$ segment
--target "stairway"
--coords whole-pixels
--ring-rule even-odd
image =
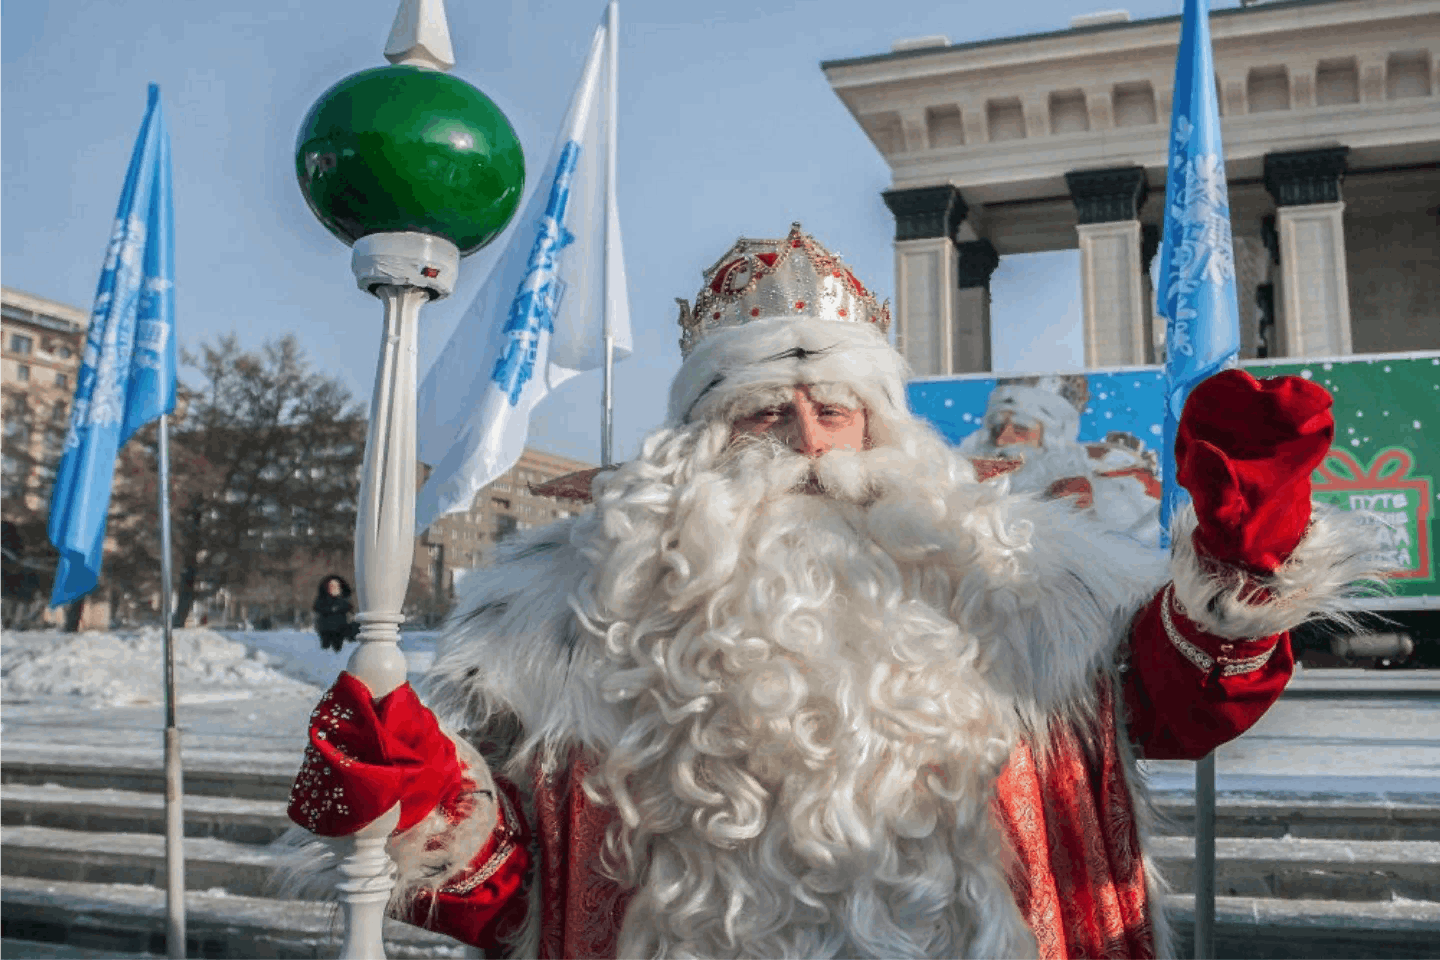
[[[0,770],[0,932],[4,957],[165,957],[164,776],[152,752],[21,746],[6,746]],[[274,900],[268,882],[278,859],[267,847],[290,826],[284,810],[298,756],[252,755],[226,763],[186,761],[185,780],[187,955],[193,958],[313,958],[337,956],[342,936],[339,911],[330,904]],[[385,921],[386,953],[393,958],[463,957],[466,949],[453,939],[393,921]]]
[[[1440,957],[1440,797],[1429,795],[1403,797],[1366,795],[1222,796],[1217,801],[1215,956],[1220,957],[1273,958],[1399,958]],[[1189,794],[1168,794],[1155,798],[1160,825],[1149,848],[1172,891],[1169,907],[1178,957],[1193,956],[1194,904],[1194,806]]]
[[[1391,958],[1440,957],[1440,798],[1221,796],[1217,823],[1217,957]],[[23,745],[6,746],[0,772],[0,871],[3,875],[3,954],[8,957],[138,957],[164,954],[163,776],[153,752]],[[272,899],[267,884],[276,859],[266,846],[286,829],[285,796],[298,758],[282,754],[251,754],[222,762],[212,753],[186,762],[187,955],[198,958],[335,957],[340,941],[338,914],[330,905]],[[1174,890],[1169,903],[1178,956],[1193,956],[1193,807],[1184,793],[1157,797],[1162,826],[1151,850]],[[387,920],[387,952],[390,957],[461,957],[465,950],[449,938]]]

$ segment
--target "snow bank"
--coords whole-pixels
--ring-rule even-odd
[[[157,626],[137,631],[31,635],[45,639],[13,644],[14,637],[6,637],[0,692],[7,703],[64,696],[96,708],[164,703],[163,633]],[[263,650],[248,651],[246,646],[207,628],[174,629],[176,690],[181,704],[266,696],[319,696],[321,689],[290,677],[270,666],[271,659]]]

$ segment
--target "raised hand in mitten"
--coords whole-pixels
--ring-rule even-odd
[[[293,784],[288,814],[300,826],[322,836],[350,836],[399,804],[400,819],[387,848],[399,867],[399,884],[411,893],[401,918],[478,946],[490,946],[524,919],[525,899],[517,896],[529,867],[528,834],[512,787],[495,782],[481,758],[467,747],[465,757],[406,683],[376,701],[362,681],[344,671],[312,712],[306,758]]]
[[[433,713],[420,702],[407,682],[376,702],[364,682],[344,671],[312,712],[305,760],[293,783],[288,814],[294,822],[321,836],[351,835],[399,803],[401,810],[397,832],[407,830],[425,817],[436,805],[462,789],[464,779],[454,743],[441,731]]]
[[[1334,431],[1331,395],[1322,387],[1300,377],[1286,376],[1257,381],[1247,373],[1233,369],[1220,372],[1199,384],[1188,397],[1177,431],[1175,451],[1178,482],[1189,491],[1194,501],[1198,524],[1192,540],[1198,552],[1209,558],[1260,575],[1271,575],[1300,543],[1310,520],[1311,474],[1329,450]]]

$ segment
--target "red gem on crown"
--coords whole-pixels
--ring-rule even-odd
[[[681,353],[687,355],[697,342],[714,330],[763,319],[809,317],[836,322],[868,323],[883,336],[888,334],[891,319],[887,303],[880,304],[836,254],[830,253],[795,223],[787,237],[780,239],[741,239],[704,274],[705,282],[693,306],[680,298]],[[793,303],[793,310],[776,314],[777,304]]]

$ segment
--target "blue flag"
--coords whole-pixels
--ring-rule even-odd
[[[176,387],[176,352],[174,332],[173,216],[170,145],[157,85],[149,86],[147,111],[134,147],[94,301],[63,454],[52,490],[48,534],[60,554],[50,605],[67,604],[93,590],[99,577],[115,464],[120,447],[144,424],[174,410]]]
[[[1174,511],[1183,505],[1185,494],[1176,482],[1174,452],[1176,430],[1187,395],[1200,381],[1235,363],[1240,342],[1228,195],[1208,19],[1208,0],[1185,0],[1174,86],[1163,239],[1157,296],[1159,312],[1167,319],[1164,429],[1165,459],[1160,520],[1163,545],[1168,546],[1169,523]]]

